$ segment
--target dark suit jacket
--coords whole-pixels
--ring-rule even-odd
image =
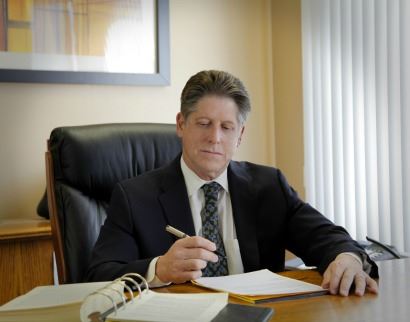
[[[366,256],[364,251],[348,234],[342,227],[336,226],[308,204],[300,200],[279,170],[246,162],[231,161],[228,168],[228,180],[234,220],[245,272],[266,268],[275,271],[283,271],[285,248],[303,259],[306,265],[317,266],[320,272],[324,271],[332,260],[341,252],[353,252]],[[107,217],[94,248],[87,280],[111,280],[129,272],[136,272],[144,275],[150,262],[154,257],[164,254],[174,242],[176,238],[165,231],[165,226],[169,224],[191,235],[195,235],[193,222],[186,188],[178,157],[169,165],[120,183],[114,189]]]

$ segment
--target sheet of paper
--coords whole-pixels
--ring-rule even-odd
[[[288,294],[309,292],[324,291],[324,289],[319,286],[301,281],[281,276],[266,269],[257,271],[241,274],[218,277],[205,277],[194,280],[198,284],[213,289],[236,294],[247,295],[263,295],[284,294]]]
[[[212,293],[190,294],[177,294],[159,293],[151,291],[141,298],[126,304],[124,308],[119,309],[117,313],[113,313],[107,317],[107,320],[114,321],[154,321],[161,322],[170,321],[191,322],[193,321],[204,322],[212,320],[227,303],[228,297],[228,293]]]
[[[68,284],[55,286],[39,286],[24,295],[20,296],[0,307],[0,311],[30,309],[34,309],[65,305],[76,303],[81,303],[87,295],[106,286],[110,282],[95,282],[91,283]]]

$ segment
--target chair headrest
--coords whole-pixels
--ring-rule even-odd
[[[55,180],[64,182],[91,196],[97,195],[107,200],[110,198],[111,192],[115,184],[120,181],[159,167],[165,165],[181,153],[181,142],[176,133],[175,124],[124,123],[117,124],[105,124],[81,126],[61,127],[54,129],[51,134],[49,142],[49,148],[52,154]]]

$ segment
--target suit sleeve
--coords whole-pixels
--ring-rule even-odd
[[[310,205],[302,201],[294,190],[290,187],[282,173],[278,170],[278,179],[287,202],[287,230],[286,234],[288,237],[287,248],[301,258],[309,266],[316,266],[322,274],[338,254],[345,252],[352,252],[358,254],[363,260],[366,259],[372,266],[370,275],[377,278],[378,274],[377,266],[367,255],[364,249],[354,240],[350,236],[344,228],[336,225],[326,218]]]
[[[144,276],[148,268],[150,261],[154,258],[148,258],[140,259],[140,250],[135,238],[134,229],[129,202],[122,186],[118,183],[113,192],[105,223],[102,227],[98,238],[94,247],[86,279],[89,281],[100,281],[113,280],[127,273],[132,272],[138,273]]]

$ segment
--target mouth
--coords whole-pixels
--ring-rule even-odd
[[[207,150],[200,150],[202,154],[203,153],[204,153],[211,156],[222,156],[223,154],[219,152],[215,151]]]

